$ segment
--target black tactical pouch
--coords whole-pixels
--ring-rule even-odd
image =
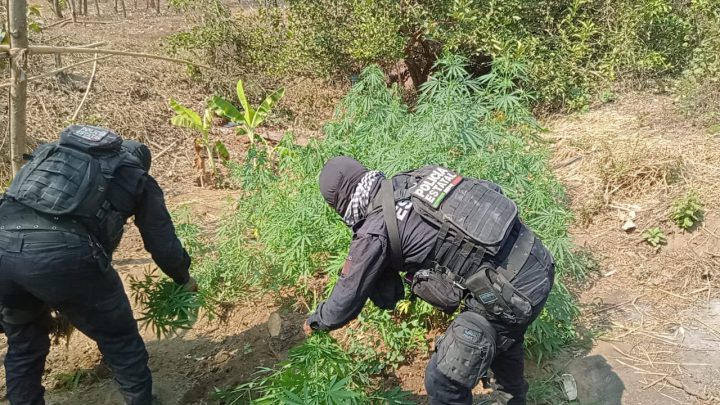
[[[453,281],[445,274],[428,269],[416,271],[412,280],[411,289],[412,293],[437,308],[446,313],[451,314],[455,312],[459,306],[463,297],[463,290],[453,283]]]
[[[489,322],[480,315],[471,311],[467,311],[460,314],[453,322],[448,329],[436,342],[437,369],[448,378],[467,388],[472,388],[479,382],[481,378],[487,376],[487,372],[495,357],[496,351],[496,332]]]
[[[483,307],[485,312],[492,317],[503,321],[510,325],[523,324],[529,321],[532,311],[532,306],[530,300],[516,289],[513,285],[491,267],[487,266],[483,266],[476,273],[469,277],[465,282],[466,287]]]

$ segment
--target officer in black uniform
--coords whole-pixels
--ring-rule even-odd
[[[527,303],[524,308],[506,311],[498,306],[484,305],[476,294],[456,286],[453,279],[425,270],[438,253],[437,245],[441,245],[440,228],[419,214],[411,199],[393,200],[400,250],[400,261],[394,259],[387,219],[378,208],[384,177],[380,172],[370,171],[354,159],[347,157],[336,157],[327,162],[320,175],[320,187],[322,195],[352,229],[353,236],[348,255],[339,279],[327,301],[321,303],[303,326],[307,335],[318,329],[324,331],[341,328],[359,315],[368,298],[380,308],[391,310],[404,296],[403,282],[398,270],[407,271],[405,279],[411,281],[413,293],[447,312],[454,312],[463,301],[464,306],[446,332],[439,338],[426,370],[425,383],[431,405],[472,404],[472,388],[491,370],[503,392],[513,396],[508,404],[526,404],[527,384],[523,377],[524,364],[523,338],[528,326],[541,312],[553,283],[554,267],[552,256],[537,238],[518,220],[513,224],[507,240],[496,255],[482,262],[507,267],[521,259],[517,272],[512,276],[512,286],[506,286],[508,302],[522,296]],[[398,175],[391,180],[395,190],[402,188],[408,177]],[[492,183],[480,180],[476,183],[502,196],[500,188]],[[473,265],[463,280],[470,282],[469,276],[482,266]],[[498,303],[483,296],[484,301]],[[461,254],[459,248],[453,257]]]
[[[98,187],[106,198],[102,218],[95,223],[71,215],[55,216],[44,214],[8,196],[11,190],[34,191],[37,195],[48,194],[71,186],[51,176],[48,171],[35,171],[34,175],[22,178],[26,188],[10,187],[0,205],[0,323],[7,337],[8,349],[5,358],[7,397],[11,404],[44,405],[44,388],[40,383],[50,345],[47,320],[50,308],[58,310],[80,331],[95,340],[127,404],[136,405],[152,403],[152,382],[147,353],[120,278],[110,265],[111,255],[121,238],[125,221],[133,215],[145,247],[161,270],[179,284],[195,292],[198,286],[189,274],[190,258],[177,237],[159,185],[148,173],[151,163],[150,151],[146,146],[134,141],[124,141],[109,130],[84,126],[71,126],[62,133],[60,144],[64,136],[99,143],[109,140],[118,150],[112,156],[119,158],[112,173],[105,173],[109,179],[105,187]],[[68,172],[67,181],[78,181],[71,168],[56,158],[55,173]],[[52,155],[42,156],[48,162],[52,163]],[[14,183],[23,175],[22,169]]]

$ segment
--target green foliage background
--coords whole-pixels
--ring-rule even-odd
[[[213,54],[224,48],[225,58],[237,62],[243,69],[270,75],[348,76],[375,62],[388,71],[402,62],[422,83],[439,53],[447,51],[466,56],[472,72],[486,72],[488,61],[499,56],[522,61],[528,68],[528,79],[523,88],[538,96],[536,102],[546,108],[578,108],[586,106],[618,79],[631,79],[636,83],[646,83],[648,79],[688,77],[678,90],[689,103],[697,102],[695,94],[708,92],[695,82],[709,76],[718,79],[718,35],[720,16],[720,0],[694,0],[683,2],[668,0],[447,0],[425,1],[375,0],[288,0],[283,2],[269,1],[259,2],[257,11],[250,11],[231,18],[214,19],[187,34],[178,34],[172,42],[176,49],[192,49],[204,42],[210,45]],[[196,40],[183,45],[190,36]]]

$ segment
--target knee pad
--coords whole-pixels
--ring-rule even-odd
[[[481,378],[485,376],[495,356],[496,348],[496,331],[484,317],[474,312],[468,311],[460,314],[451,324],[445,334],[439,338],[436,346],[437,368],[443,375],[464,387],[471,388],[475,386]]]

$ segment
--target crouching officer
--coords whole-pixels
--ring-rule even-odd
[[[121,240],[124,225],[129,217],[134,216],[146,249],[160,268],[177,283],[196,292],[197,285],[189,273],[190,258],[177,237],[159,185],[148,173],[151,163],[150,151],[145,145],[132,141],[124,141],[112,131],[98,127],[73,125],[62,131],[59,141],[43,145],[36,149],[14,179],[0,204],[0,304],[2,311],[0,322],[7,336],[8,350],[5,358],[7,397],[11,404],[44,404],[44,389],[40,382],[50,345],[46,320],[51,308],[58,310],[78,329],[96,342],[127,404],[151,404],[152,383],[147,353],[120,278],[111,265],[111,256]]]
[[[385,179],[382,173],[368,170],[353,158],[335,157],[325,164],[319,180],[322,195],[353,231],[352,243],[339,279],[327,301],[320,303],[305,325],[307,335],[316,330],[333,330],[344,326],[359,314],[368,298],[381,308],[391,310],[404,295],[403,282],[399,273],[403,271],[413,294],[447,313],[453,313],[462,305],[463,309],[436,343],[436,349],[426,369],[425,384],[431,405],[471,404],[473,387],[492,369],[497,382],[510,399],[509,404],[526,404],[527,385],[523,375],[524,367],[523,344],[525,331],[542,310],[554,281],[554,259],[536,236],[519,219],[516,205],[492,182],[463,177],[440,166],[428,166]]]

